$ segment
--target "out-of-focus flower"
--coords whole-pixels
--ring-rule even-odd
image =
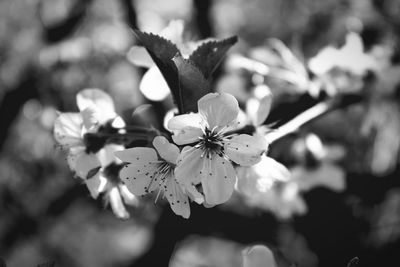
[[[120,176],[128,187],[129,191],[135,195],[140,196],[153,192],[154,190],[158,190],[157,198],[162,192],[164,197],[166,197],[172,209],[176,214],[188,219],[190,215],[190,209],[188,197],[182,190],[180,186],[177,182],[174,176],[174,171],[179,153],[179,148],[173,144],[169,143],[165,137],[158,136],[153,139],[153,145],[156,149],[144,147],[136,147],[116,152],[115,155],[123,161],[129,163],[120,171]]]
[[[103,127],[106,123],[110,123],[114,128],[120,128],[125,125],[122,119],[115,112],[114,103],[109,95],[98,89],[84,89],[77,96],[77,103],[80,113],[61,113],[55,122],[54,129],[54,135],[56,140],[61,147],[68,150],[67,160],[70,168],[76,172],[77,176],[84,180],[92,197],[97,198],[100,193],[106,192],[106,196],[109,196],[109,201],[113,210],[118,217],[125,218],[129,216],[122,203],[121,195],[127,204],[134,204],[137,202],[134,197],[126,192],[123,185],[119,183],[114,174],[109,172],[110,169],[118,173],[119,168],[113,168],[114,165],[118,165],[118,159],[114,157],[114,152],[124,149],[123,146],[115,144],[105,144],[97,140],[96,135],[100,127]]]
[[[147,68],[149,69],[142,78],[139,88],[145,97],[153,101],[162,101],[170,94],[170,90],[163,76],[144,47],[137,46],[133,46],[128,53],[127,57],[130,62],[137,66]],[[197,44],[188,42],[184,42],[183,37],[184,25],[184,21],[180,20],[174,20],[169,23],[169,25],[160,32],[159,35],[175,44],[181,52],[184,57],[188,56],[197,46]]]
[[[228,70],[245,69],[253,73],[253,81],[257,84],[264,83],[270,85],[275,94],[290,93],[302,93],[310,90],[311,82],[306,68],[304,65],[283,42],[278,39],[269,39],[267,44],[265,46],[253,48],[249,53],[249,57],[245,57],[240,55],[232,55],[227,59],[226,66]],[[263,77],[267,78],[265,81]]]
[[[376,62],[374,58],[364,52],[364,48],[361,37],[357,33],[351,32],[347,34],[345,44],[341,48],[337,48],[330,46],[324,48],[314,57],[309,60],[309,67],[312,72],[317,75],[322,75],[327,73],[334,68],[339,68],[357,75],[363,75],[369,70],[374,70],[376,66]]]
[[[220,204],[226,202],[230,197],[233,191],[236,180],[236,173],[230,160],[242,166],[249,166],[259,162],[267,147],[264,139],[258,136],[256,137],[244,134],[229,134],[231,130],[237,127],[237,119],[239,111],[238,101],[231,95],[225,94],[210,93],[201,98],[198,102],[198,107],[199,113],[195,113],[180,115],[173,118],[168,122],[168,128],[174,132],[172,137],[175,143],[179,145],[193,144],[193,146],[188,146],[184,147],[178,159],[177,167],[175,172],[178,182],[182,184],[194,199],[201,197],[200,193],[196,190],[195,186],[201,183],[205,198],[205,203],[210,206]]]
[[[341,146],[335,145],[330,146],[324,145],[318,136],[310,132],[305,138],[298,139],[293,145],[293,151],[300,161],[301,163],[291,168],[292,177],[290,182],[296,183],[300,191],[305,192],[317,187],[325,187],[335,191],[340,192],[344,190],[346,186],[345,177],[345,171],[334,162],[340,159],[345,155],[345,152]],[[315,165],[307,166],[308,162],[304,161],[307,157],[316,162]]]
[[[250,167],[241,167],[241,166],[237,168],[238,179],[237,186],[238,191],[242,193],[248,197],[257,197],[257,195],[266,193],[277,182],[282,182],[289,181],[291,175],[289,171],[285,166],[271,158],[263,155],[260,162]]]
[[[368,218],[371,222],[373,226],[370,233],[368,238],[373,245],[377,246],[381,246],[388,243],[395,242],[400,236],[400,217],[399,213],[400,207],[400,191],[397,187],[387,192],[384,200],[380,204],[375,206],[371,213],[368,213]]]
[[[311,71],[317,76],[313,81],[314,87],[317,88],[323,88],[328,94],[333,95],[337,93],[351,93],[358,92],[362,89],[363,83],[362,79],[367,72],[368,71],[377,71],[377,63],[374,57],[364,52],[364,48],[361,37],[357,33],[351,32],[347,34],[345,43],[341,48],[337,48],[330,46],[324,48],[314,57],[310,59],[308,65]]]
[[[374,174],[381,175],[387,174],[394,169],[399,160],[400,142],[400,123],[399,119],[400,113],[400,109],[398,103],[388,100],[375,101],[369,105],[369,108],[364,120],[361,131],[365,135],[370,135],[374,134],[374,140],[371,152],[371,170]]]
[[[267,118],[269,114],[271,109],[272,99],[272,94],[268,87],[264,85],[259,85],[258,88],[262,87],[262,93],[260,92],[253,97],[248,99],[246,105],[246,112],[248,123],[252,124],[253,126],[257,127],[263,124]]]
[[[307,213],[307,206],[300,193],[301,193],[297,184],[289,181],[281,182],[273,179],[269,180],[265,177],[257,181],[259,182],[269,182],[264,184],[257,182],[255,187],[246,188],[243,184],[237,190],[244,195],[246,203],[250,206],[269,211],[276,215],[277,218],[282,219],[288,219],[295,215],[301,215]],[[250,192],[254,192],[252,196]]]
[[[289,184],[291,178],[291,174],[285,166],[271,158],[266,156],[263,156],[260,162],[250,167],[237,167],[238,181],[236,185],[236,189],[244,198],[248,205],[271,211],[279,217],[284,219],[289,218],[295,213],[298,214],[302,214],[306,209],[305,204],[298,194],[298,186]]]
[[[267,247],[263,245],[255,245],[242,251],[243,261],[243,267],[276,267],[277,265],[273,254],[271,250]]]

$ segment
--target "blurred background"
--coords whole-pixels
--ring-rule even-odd
[[[398,150],[400,146],[399,76],[400,0],[328,0],[322,1],[300,0],[123,0],[117,1],[93,0],[1,0],[0,5],[0,256],[10,267],[35,266],[39,263],[51,260],[59,267],[158,266],[203,266],[228,267],[241,266],[241,251],[249,245],[262,244],[269,246],[274,253],[279,266],[345,266],[354,257],[360,257],[359,266],[399,266],[398,248],[400,244],[400,175]],[[113,97],[118,112],[129,124],[141,124],[140,118],[131,115],[139,106],[143,117],[157,126],[162,125],[163,114],[171,107],[171,101],[155,102],[146,99],[139,90],[139,82],[146,70],[132,64],[127,55],[135,41],[130,28],[158,33],[173,19],[185,20],[184,40],[193,41],[212,37],[221,38],[237,35],[240,41],[229,52],[262,60],[267,40],[272,37],[282,40],[304,64],[326,45],[343,46],[348,30],[360,33],[366,51],[380,45],[382,54],[389,54],[382,76],[362,83],[372,92],[358,104],[334,111],[310,123],[299,132],[281,139],[271,147],[270,154],[290,168],[294,178],[290,184],[278,185],[257,203],[246,200],[244,195],[235,194],[228,203],[212,209],[192,205],[192,215],[188,221],[173,214],[168,206],[160,202],[155,206],[152,199],[144,199],[138,207],[129,207],[130,219],[118,220],[103,200],[92,200],[87,190],[69,169],[63,152],[56,147],[52,131],[57,112],[77,111],[75,95],[84,88],[101,88]],[[270,121],[282,124],[320,100],[305,89],[271,82],[270,86],[275,96]],[[222,65],[215,77],[215,87],[233,93],[241,102],[246,99],[247,88],[260,83],[260,77],[245,70],[233,70]]]

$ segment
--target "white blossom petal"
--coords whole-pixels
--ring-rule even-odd
[[[119,175],[121,179],[125,184],[128,188],[131,193],[137,196],[145,195],[154,191],[159,187],[159,177],[157,171],[160,163],[154,162],[145,162],[141,162],[128,164],[121,170]]]
[[[190,209],[188,197],[182,190],[180,186],[175,180],[173,176],[172,175],[167,178],[165,193],[165,195],[171,207],[175,214],[179,215],[187,219],[190,215]]]
[[[120,193],[123,199],[124,203],[125,203],[132,206],[137,206],[139,205],[139,201],[137,197],[129,191],[129,190],[125,184],[120,184],[118,185],[120,192]]]
[[[263,97],[259,100],[253,98],[248,100],[246,106],[246,110],[253,124],[253,125],[258,126],[262,124],[267,118],[270,112],[272,101],[272,94],[270,93]]]
[[[76,99],[79,110],[82,111],[89,107],[93,108],[94,107],[100,110],[101,110],[102,114],[111,114],[109,118],[113,118],[112,114],[115,114],[115,109],[114,104],[112,99],[108,94],[103,91],[99,89],[91,88],[87,89],[85,89],[78,93]]]
[[[163,124],[164,128],[170,131],[169,127],[168,129],[168,124],[171,119],[178,113],[178,109],[177,108],[173,108],[166,112],[166,113],[163,120]]]
[[[102,115],[97,108],[93,106],[94,107],[89,107],[81,111],[81,115],[83,120],[83,124],[85,128],[86,131],[89,131],[94,129],[94,127],[98,126],[98,125],[103,123],[107,121],[103,115],[102,117]]]
[[[139,164],[143,164],[143,165],[149,162],[157,161],[158,157],[156,152],[154,149],[146,147],[133,147],[135,148],[124,149],[126,150],[118,151],[114,152],[114,155],[118,158],[124,162]]]
[[[127,59],[133,64],[139,67],[150,68],[154,66],[155,64],[153,61],[151,57],[145,48],[140,46],[132,46],[128,52],[127,55]]]
[[[99,159],[101,163],[101,166],[105,167],[111,164],[112,163],[117,163],[121,161],[116,157],[114,153],[120,151],[124,150],[124,146],[115,144],[107,144],[98,152],[96,154]]]
[[[174,133],[172,137],[174,142],[179,145],[189,144],[195,142],[199,141],[199,139],[203,134],[201,127],[203,121],[199,114],[192,113],[190,114],[185,114],[174,117],[168,121],[168,129]]]
[[[168,85],[160,71],[156,66],[153,66],[144,74],[140,83],[139,88],[143,95],[148,99],[154,101],[161,101],[165,99],[170,93],[170,90]]]
[[[204,203],[204,195],[200,193],[194,185],[191,185],[187,184],[183,187],[182,185],[181,187],[184,193],[187,194],[190,199],[200,205]]]
[[[123,219],[127,219],[129,218],[129,214],[126,209],[122,201],[122,200],[118,187],[112,187],[109,192],[109,199],[111,207],[115,215],[119,218]]]
[[[226,93],[209,93],[201,98],[198,102],[198,110],[200,114],[204,117],[207,122],[210,129],[212,129],[215,127],[225,127],[236,119],[238,115],[239,111],[239,106],[237,101],[234,96]]]
[[[67,158],[68,163],[71,169],[76,172],[77,176],[78,176],[83,179],[86,179],[90,173],[90,171],[95,170],[96,168],[100,169],[101,165],[101,163],[95,154],[90,154],[86,153],[83,147],[73,147],[75,148],[71,148]]]
[[[221,204],[227,201],[231,196],[233,192],[236,179],[236,174],[234,169],[231,163],[222,157],[214,154],[210,159],[204,161],[205,163],[203,166],[201,177],[203,190],[205,195],[205,202],[210,205],[216,205]]]
[[[173,164],[176,164],[177,160],[178,157],[180,152],[178,147],[176,145],[172,144],[163,136],[156,136],[153,141],[153,145],[156,149],[159,155],[165,160]]]
[[[266,177],[268,176],[270,180],[276,181],[280,181],[282,182],[289,181],[291,177],[291,174],[289,170],[282,164],[270,157],[268,157],[264,155],[263,157],[262,155],[261,161],[253,166],[252,167],[258,176],[262,177]]]
[[[240,165],[245,166],[249,166],[258,163],[261,159],[261,155],[266,151],[267,147],[265,140],[262,136],[253,136],[242,134],[233,137],[229,140],[225,142],[225,152],[231,160]]]
[[[59,144],[63,146],[68,147],[83,145],[82,133],[83,121],[81,115],[78,113],[61,113],[55,121],[54,128],[54,136],[56,140]]]
[[[203,163],[204,159],[201,156],[203,152],[201,149],[193,148],[195,147],[186,146],[181,152],[179,156],[177,161],[177,165],[175,169],[175,176],[178,182],[185,187],[199,184],[201,181],[200,175],[203,167]]]
[[[101,175],[100,176],[100,172],[97,173],[97,174],[85,180],[86,185],[92,197],[92,198],[96,199],[101,192],[104,192],[104,190],[107,184],[107,179]]]

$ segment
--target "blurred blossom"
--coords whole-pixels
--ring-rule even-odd
[[[100,25],[94,29],[92,37],[93,41],[94,48],[101,51],[108,53],[113,53],[117,52],[122,53],[126,51],[129,47],[131,43],[130,33],[129,29],[125,24],[121,23],[115,23],[110,24],[106,24]]]
[[[279,229],[278,234],[278,248],[284,256],[287,262],[289,262],[291,266],[295,265],[301,267],[314,267],[318,266],[318,258],[316,254],[311,250],[310,246],[307,241],[306,237],[301,234],[294,229],[289,225],[285,225]]]
[[[288,181],[291,177],[289,170],[285,166],[271,158],[266,156],[263,156],[260,162],[250,167],[238,167],[237,170],[238,175],[238,179],[236,187],[239,192],[250,198],[255,197],[258,195],[263,194],[270,190],[276,182],[281,182]]]
[[[361,130],[364,135],[373,135],[374,137],[373,146],[371,150],[371,170],[374,174],[381,175],[387,174],[394,169],[399,161],[400,141],[400,123],[399,119],[400,115],[400,109],[398,103],[387,100],[385,101],[376,101],[370,104],[369,108],[364,120]]]
[[[115,96],[115,100],[119,105],[115,108],[119,111],[123,112],[122,111],[136,107],[143,103],[144,98],[143,97],[138,90],[139,76],[137,69],[126,61],[118,61],[110,67],[107,76],[107,83],[111,93]]]
[[[202,266],[225,267],[241,267],[241,255],[240,251],[242,246],[231,241],[216,238],[195,236],[190,236],[178,245],[176,250],[171,258],[169,265],[171,267],[198,267]]]
[[[171,1],[157,0],[150,1],[144,0],[135,0],[135,6],[137,10],[138,18],[138,28],[150,32],[156,32],[160,31],[165,24],[165,22],[175,19],[180,19],[189,20],[192,14],[193,10],[193,2],[185,0],[169,0]]]
[[[364,52],[364,48],[362,40],[360,36],[357,33],[351,32],[347,34],[345,44],[341,48],[337,48],[329,46],[323,49],[314,57],[309,60],[309,67],[312,72],[317,75],[322,75],[327,73],[334,68],[339,68],[359,76],[363,75],[369,70],[374,70],[376,66],[375,60],[369,55]]]
[[[232,94],[238,101],[243,103],[247,100],[249,93],[247,89],[246,81],[244,77],[238,73],[232,72],[230,72],[218,79],[216,87],[218,91],[219,92]],[[230,55],[226,61],[230,61]],[[226,68],[227,66],[228,62],[225,66]]]
[[[117,220],[108,213],[93,209],[93,206],[81,201],[77,201],[63,213],[57,221],[50,225],[42,234],[42,238],[46,244],[54,250],[62,253],[65,266],[114,266],[129,262],[141,255],[149,244],[151,234],[148,228],[139,224],[136,220],[130,219],[128,223],[125,221]],[[58,267],[58,259],[56,265]]]
[[[368,237],[369,241],[374,246],[380,246],[394,242],[400,238],[400,189],[391,189],[386,193],[385,198],[382,202],[373,209],[372,213],[369,217],[372,225],[371,230]]]
[[[60,0],[45,0],[40,2],[40,15],[42,20],[45,25],[49,26],[57,24],[66,19],[76,1]]]
[[[357,33],[351,32],[346,35],[346,39],[345,43],[341,48],[337,48],[330,46],[323,48],[317,55],[310,59],[308,65],[310,69],[317,77],[314,82],[318,87],[322,87],[328,94],[333,95],[337,93],[352,93],[359,92],[363,86],[363,82],[362,78],[367,74],[367,71],[377,71],[377,61],[369,54],[365,53],[362,39]]]
[[[283,42],[277,39],[269,39],[264,46],[255,47],[248,51],[248,57],[245,57],[238,54],[234,54],[228,57],[225,67],[230,71],[243,69],[253,73],[252,82],[256,85],[260,85],[264,83],[270,86],[274,94],[279,96],[284,93],[302,93],[310,90],[313,85],[310,80],[306,67],[304,65]]]
[[[242,251],[243,261],[243,267],[276,267],[277,265],[274,256],[272,252],[268,247],[261,245],[255,245]]]
[[[272,94],[269,89],[268,87],[261,85],[257,87],[264,87],[263,90],[264,95],[259,94],[254,98],[250,98],[247,100],[246,107],[246,113],[252,125],[256,126],[255,127],[259,126],[263,124],[267,118],[270,112],[272,103]]]
[[[304,215],[307,211],[307,207],[305,202],[301,196],[300,191],[297,184],[289,182],[285,183],[281,182],[276,182],[270,189],[265,192],[261,194],[256,194],[253,196],[246,198],[246,202],[247,202],[249,206],[254,207],[268,211],[272,212],[278,219],[286,220],[290,218],[295,215]]]
[[[300,191],[304,192],[312,189],[316,187],[325,187],[330,189],[334,191],[340,192],[344,190],[346,186],[345,179],[345,173],[343,169],[338,166],[328,163],[322,163],[321,165],[315,168],[307,168],[300,166],[295,167],[291,168],[292,178],[291,182],[296,183]]]
[[[305,213],[307,209],[304,201],[299,194],[300,192],[297,184],[291,182],[292,175],[286,167],[278,162],[269,157],[263,156],[261,161],[257,164],[251,167],[237,167],[238,179],[236,186],[237,191],[243,195],[248,205],[273,212],[278,218],[287,219],[296,214],[300,215]]]
[[[310,132],[305,138],[299,138],[293,145],[293,153],[297,156],[300,163],[291,168],[292,177],[291,182],[296,183],[300,191],[308,191],[315,187],[323,186],[335,191],[340,192],[344,190],[346,185],[345,180],[345,171],[339,166],[335,162],[341,159],[345,154],[342,147],[338,145],[332,145],[330,146],[324,145],[318,136]],[[311,160],[311,162],[307,162],[307,160]]]
[[[78,62],[82,60],[87,58],[92,50],[92,44],[89,38],[83,37],[76,37],[78,38],[71,39],[51,46],[43,47],[40,52],[39,57],[40,64],[44,66],[50,66],[58,62]]]
[[[261,62],[265,64],[269,67],[268,73],[266,75],[272,78],[279,79],[287,82],[292,86],[295,91],[303,92],[307,90],[309,86],[309,79],[307,71],[304,65],[294,54],[281,40],[272,38],[274,39],[269,39],[264,47],[257,47],[250,51],[250,57]]]
[[[125,199],[127,204],[135,204],[132,200],[133,196],[129,196],[120,192],[122,185],[118,178],[119,166],[120,162],[114,155],[115,151],[124,150],[123,146],[115,144],[108,144],[98,148],[96,143],[91,144],[87,134],[96,134],[100,127],[111,121],[118,129],[125,125],[121,118],[115,112],[114,103],[109,95],[98,89],[86,89],[77,94],[77,103],[80,113],[61,113],[55,122],[54,131],[54,135],[57,142],[64,148],[68,149],[68,163],[70,167],[80,178],[84,180],[93,198],[97,198],[100,193],[106,192],[106,202],[111,204],[112,209],[117,216],[121,218],[128,218],[129,214],[122,203]]]

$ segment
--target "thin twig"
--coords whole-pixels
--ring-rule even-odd
[[[268,143],[270,144],[295,131],[305,124],[325,114],[334,109],[338,106],[336,101],[334,99],[330,99],[330,100],[323,102],[317,104],[297,116],[279,128],[273,131],[268,132],[265,137]]]

